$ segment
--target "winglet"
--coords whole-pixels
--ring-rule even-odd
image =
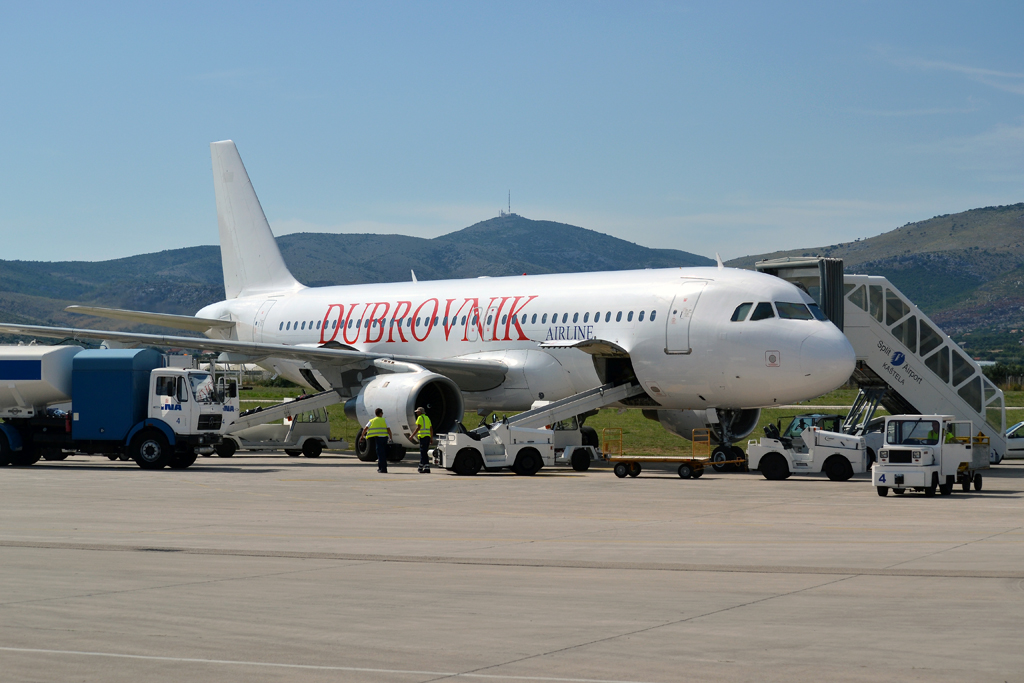
[[[725,267],[719,254],[716,251],[716,257],[717,265],[719,270],[723,270]]]
[[[410,270],[412,278],[412,282],[418,282],[414,270]]]

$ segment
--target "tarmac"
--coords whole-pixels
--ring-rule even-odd
[[[700,480],[680,480],[673,471],[647,469],[637,478],[618,479],[608,470],[546,469],[532,478],[492,473],[463,478],[438,469],[426,476],[404,461],[384,476],[349,455],[327,454],[317,459],[242,453],[231,459],[202,458],[189,470],[142,471],[134,465],[89,456],[0,471],[0,681],[434,681],[452,679],[487,681],[1005,681],[1024,679],[1024,463],[1002,464],[985,473],[983,491],[925,498],[921,493],[880,498],[862,475],[844,483],[811,476],[770,483],[755,473],[708,473]]]

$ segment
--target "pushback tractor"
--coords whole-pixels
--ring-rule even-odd
[[[926,496],[934,496],[936,491],[949,496],[958,482],[966,492],[973,486],[976,491],[982,490],[982,470],[989,468],[990,444],[987,436],[976,432],[972,422],[959,420],[949,415],[896,415],[885,417],[884,444],[872,469],[872,482],[880,496],[887,496],[890,490],[895,494],[902,495],[908,490],[923,491]]]

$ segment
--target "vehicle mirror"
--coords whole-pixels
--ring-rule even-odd
[[[228,396],[231,398],[236,398],[238,394],[237,382],[232,381],[228,383]]]

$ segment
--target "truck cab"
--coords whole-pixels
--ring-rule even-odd
[[[150,400],[149,418],[164,420],[176,433],[187,434],[203,432],[219,432],[224,416],[224,397],[218,392],[212,376],[207,372],[199,370],[164,368],[153,371],[150,380]]]
[[[966,492],[973,483],[976,492],[982,489],[982,476],[979,470],[989,468],[989,439],[981,434],[975,436],[972,422],[959,420],[949,415],[894,415],[885,417],[884,442],[872,470],[872,482],[880,496],[887,496],[890,490],[900,496],[908,490],[922,491],[928,496],[934,496],[937,490],[943,495],[950,495],[956,483],[960,483]]]

